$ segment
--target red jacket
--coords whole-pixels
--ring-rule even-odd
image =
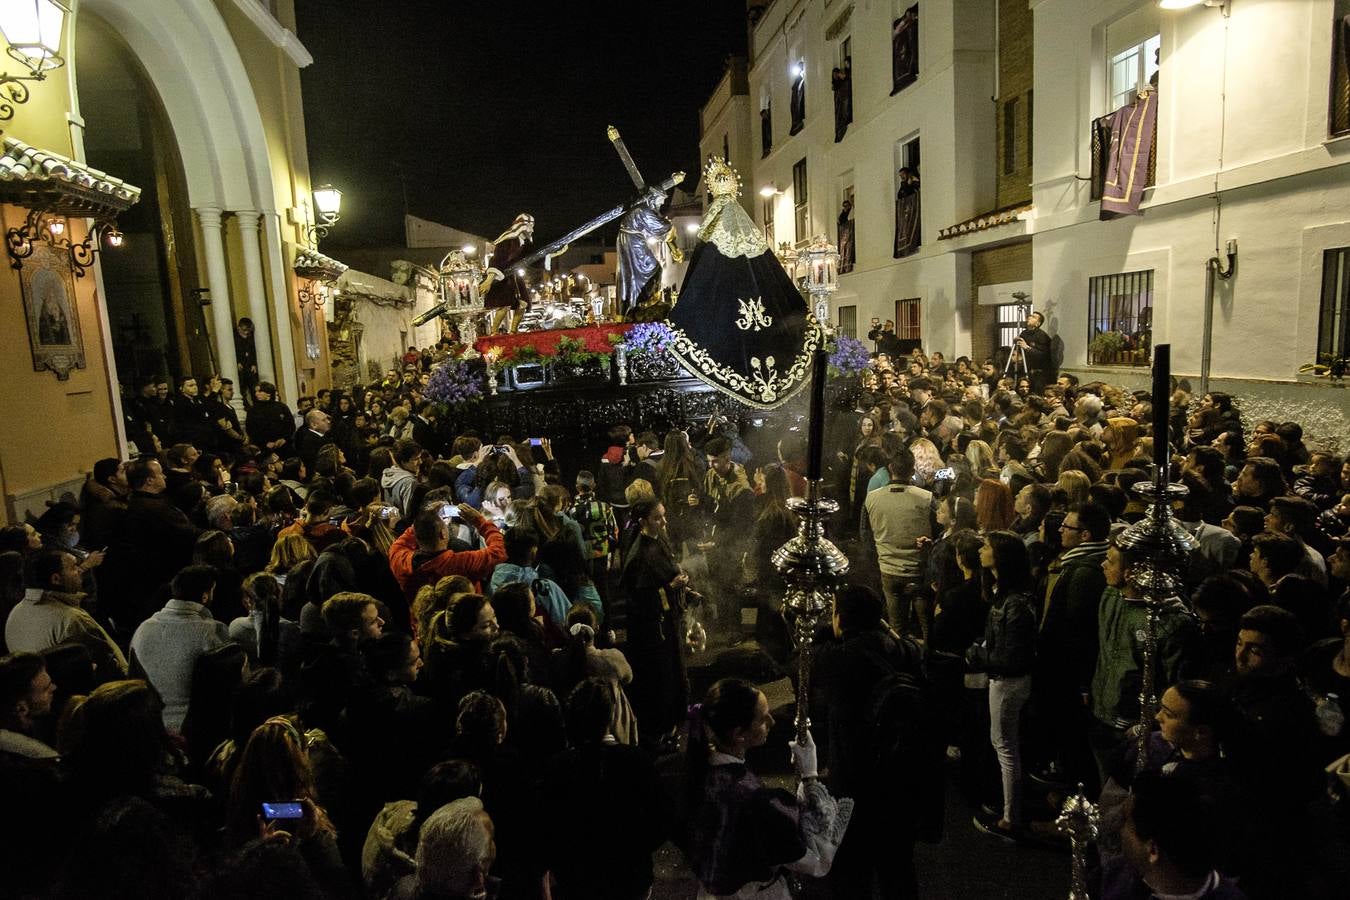
[[[483,519],[477,527],[485,542],[485,548],[478,550],[458,552],[448,549],[433,555],[420,552],[411,526],[390,546],[389,559],[390,569],[411,607],[413,599],[422,586],[436,583],[446,576],[463,575],[472,581],[476,590],[481,589],[481,583],[488,581],[494,568],[507,559],[502,533],[490,520]]]

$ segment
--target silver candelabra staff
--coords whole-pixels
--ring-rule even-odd
[[[1131,580],[1142,595],[1146,606],[1136,757],[1136,769],[1142,769],[1146,763],[1148,734],[1151,729],[1158,699],[1156,679],[1157,642],[1161,610],[1168,599],[1183,594],[1182,573],[1190,552],[1196,545],[1195,540],[1173,516],[1172,503],[1188,494],[1184,485],[1169,483],[1170,457],[1169,429],[1170,391],[1170,344],[1154,346],[1153,391],[1154,480],[1134,485],[1134,490],[1150,502],[1146,517],[1125,530],[1118,539],[1119,545],[1141,560],[1132,570]]]
[[[1097,838],[1100,825],[1100,812],[1098,807],[1087,799],[1081,782],[1076,795],[1065,800],[1060,813],[1055,823],[1058,830],[1070,838],[1072,861],[1069,900],[1088,900],[1089,896],[1086,885],[1086,854],[1088,845]]]
[[[824,390],[827,366],[827,320],[814,313],[817,342],[813,357],[807,459],[807,497],[788,499],[788,507],[800,517],[799,533],[772,553],[771,560],[788,585],[783,604],[784,615],[792,625],[799,652],[795,723],[797,740],[804,740],[809,724],[810,675],[813,632],[831,609],[833,595],[849,570],[848,558],[824,536],[824,521],[839,508],[837,502],[821,497],[824,419],[825,415]],[[829,296],[838,289],[837,277],[839,254],[834,246],[819,236],[796,261],[805,268],[806,287],[816,310],[828,310]]]

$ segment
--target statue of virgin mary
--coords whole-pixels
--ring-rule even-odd
[[[740,177],[722,158],[712,158],[705,169],[705,184],[713,199],[698,233],[700,241],[692,256],[682,288],[668,320],[676,337],[671,351],[686,370],[704,382],[750,406],[769,410],[789,400],[810,378],[812,355],[824,336],[803,297],[737,199],[740,192]]]

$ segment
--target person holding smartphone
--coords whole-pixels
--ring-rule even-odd
[[[310,761],[308,738],[289,716],[274,716],[255,728],[246,744],[232,777],[226,811],[227,838],[230,845],[236,848],[258,838],[285,841],[297,849],[328,896],[352,896],[355,888],[339,853],[336,830],[326,809],[319,803]]]

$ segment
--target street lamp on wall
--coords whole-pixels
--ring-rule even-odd
[[[24,82],[45,80],[46,72],[63,66],[65,61],[59,52],[65,18],[70,8],[59,0],[7,0],[0,4],[0,33],[7,43],[7,54],[28,69],[28,75],[14,75],[0,72],[0,86],[5,90],[0,99],[0,122],[12,119],[15,112],[14,105],[26,103],[30,93]]]
[[[67,224],[65,216],[39,206],[29,211],[22,225],[8,229],[5,236],[7,253],[14,269],[21,269],[24,261],[32,255],[39,241],[56,250],[68,254],[75,277],[83,277],[106,246],[121,247],[124,239],[111,215],[100,215],[89,229],[83,241],[75,242],[67,234]]]
[[[330,228],[340,220],[340,215],[342,192],[329,184],[324,184],[315,188],[312,192],[314,207],[316,213],[317,221],[306,229],[311,241],[317,245],[318,239],[327,236]]]

